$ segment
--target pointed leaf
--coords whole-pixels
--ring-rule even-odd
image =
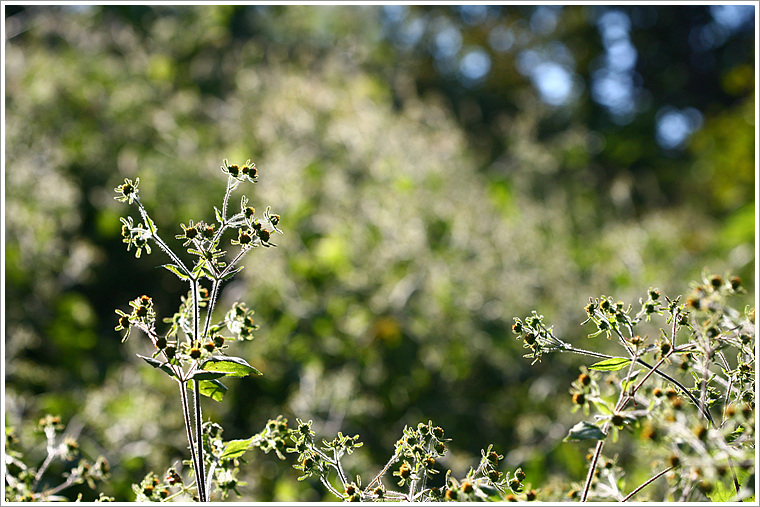
[[[218,222],[221,224],[223,223],[222,215],[219,209],[215,206],[214,207],[215,215]]]
[[[181,280],[188,280],[191,278],[190,277],[179,269],[177,265],[171,264],[166,264],[161,266],[172,272],[178,276]]]
[[[157,228],[153,221],[145,211],[141,207],[140,211],[144,221],[150,232],[152,236],[153,235],[157,232]]]
[[[197,380],[210,380],[220,378],[228,375],[227,373],[218,371],[195,371],[190,377],[190,379]]]
[[[214,356],[204,362],[201,366],[202,370],[218,372],[223,372],[232,377],[244,377],[252,374],[259,375],[263,375],[257,369],[251,366],[243,359],[238,357]]]
[[[170,376],[172,377],[176,377],[175,373],[171,369],[168,364],[154,358],[145,356],[136,353],[137,356],[145,361],[150,365],[155,368],[159,368]]]
[[[562,441],[576,441],[592,439],[600,440],[604,440],[606,436],[599,427],[591,423],[583,421],[577,424],[570,429],[568,434]]]
[[[230,459],[237,458],[243,455],[249,447],[255,437],[253,435],[251,438],[242,440],[233,440],[228,442],[220,458],[221,459]]]
[[[232,271],[231,271],[222,277],[222,280],[226,281],[226,280],[230,279],[237,273],[241,271],[244,267],[245,266],[241,266],[236,269]]]
[[[202,273],[205,265],[205,261],[200,261],[194,267],[192,272],[192,276],[194,279],[198,279]]]
[[[630,358],[615,357],[601,361],[590,366],[589,365],[589,369],[601,371],[617,371],[632,363]]]
[[[199,392],[203,395],[211,398],[220,403],[228,390],[228,388],[218,380],[214,379],[209,380],[199,380]],[[188,382],[187,385],[192,389],[194,389],[194,382]]]

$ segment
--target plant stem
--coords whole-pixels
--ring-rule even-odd
[[[199,473],[198,458],[192,435],[193,432],[191,422],[189,410],[189,403],[187,397],[186,387],[184,381],[179,381],[184,421],[185,423],[186,435],[190,449],[196,483],[199,484],[198,477],[199,479]],[[198,486],[199,498],[201,498],[201,486]]]
[[[622,500],[623,503],[629,500],[640,491],[666,473],[674,468],[672,465],[656,474],[640,485],[625,497]]]
[[[393,463],[394,463],[398,460],[399,456],[398,454],[394,454],[386,464],[384,467],[377,475],[365,488],[364,492],[367,493],[369,489],[375,482],[379,482],[382,477],[387,471]]]
[[[220,286],[220,279],[215,279],[212,284],[212,287],[209,301],[206,316],[203,332],[203,336],[207,336],[213,311]]]
[[[171,259],[180,269],[183,272],[188,275],[191,273],[182,261],[168,246],[160,237],[156,232],[151,234],[151,237],[159,246]],[[147,211],[142,204],[139,199],[135,199],[142,217],[146,224],[147,225],[149,219]]]
[[[605,439],[599,440],[596,447],[589,469],[581,500],[582,502],[586,502],[590,489],[592,480],[593,480],[599,458],[603,449],[611,424],[611,420],[608,420],[603,427],[601,431],[605,434]],[[619,412],[627,402],[630,397],[623,391],[621,391],[614,409],[615,413]],[[626,381],[628,381],[632,374],[635,361],[632,361],[629,367],[626,377]],[[634,356],[633,359],[638,359],[638,356]]]
[[[205,487],[204,458],[202,434],[202,419],[200,401],[200,388],[198,380],[194,380],[194,397],[195,419],[195,427],[197,434],[197,449],[199,469],[197,476],[199,495],[200,502],[208,502],[208,497],[207,492]]]
[[[587,499],[598,461],[605,443],[604,439],[598,441],[589,469],[581,498],[581,502],[585,502]],[[608,420],[603,427],[602,430],[606,437],[610,424]]]
[[[327,489],[337,497],[342,500],[344,500],[344,495],[334,488],[330,483],[324,476],[320,476],[320,480]]]
[[[677,386],[702,413],[705,418],[714,426],[714,421],[709,411],[706,407],[702,407],[700,403],[688,390],[685,386],[675,379],[656,368],[653,367],[646,362],[639,358],[636,358],[636,362],[648,368],[658,375]],[[579,354],[608,359],[618,357],[578,348],[572,346],[568,346],[562,349],[562,350]]]

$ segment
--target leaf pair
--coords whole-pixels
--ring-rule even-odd
[[[254,374],[263,375],[257,369],[249,365],[244,359],[237,357],[213,356],[202,363],[185,381],[190,380],[198,381],[200,394],[211,398],[220,403],[228,389],[218,379],[224,377],[243,377]],[[153,367],[160,369],[172,377],[177,378],[176,373],[170,367],[168,363],[160,361],[154,358],[136,354]],[[187,382],[188,386],[193,389],[194,382]]]

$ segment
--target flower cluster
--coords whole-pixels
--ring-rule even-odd
[[[58,494],[72,486],[85,484],[91,489],[96,489],[98,483],[107,479],[111,473],[108,461],[102,456],[97,457],[94,462],[87,458],[85,453],[80,449],[78,441],[70,434],[60,438],[65,428],[59,416],[46,415],[39,420],[35,429],[37,434],[43,434],[46,440],[47,457],[37,469],[25,463],[25,453],[20,447],[20,443],[12,427],[6,427],[4,456],[5,460],[4,476],[5,488],[4,497],[7,502],[36,501],[40,502],[65,501],[68,499]],[[57,459],[63,461],[68,471],[64,473],[64,480],[56,485],[50,485],[51,478],[43,479],[49,467]],[[101,493],[98,501],[114,501]]]
[[[280,221],[279,215],[273,214],[270,207],[266,208],[263,219],[255,219],[256,209],[248,205],[248,198],[242,195],[241,202],[241,212],[235,217],[242,217],[241,226],[238,230],[238,239],[230,241],[234,245],[239,245],[244,248],[255,247],[261,245],[267,247],[278,246],[270,241],[273,232],[282,233],[277,226]]]
[[[493,445],[481,452],[482,458],[478,466],[470,469],[466,477],[460,481],[451,476],[451,470],[447,471],[442,487],[427,487],[426,482],[434,474],[439,473],[437,460],[447,452],[444,430],[430,421],[413,427],[405,427],[401,438],[396,442],[394,454],[379,474],[362,488],[362,477],[348,478],[341,464],[341,458],[362,445],[358,440],[358,435],[347,436],[340,433],[332,440],[323,440],[320,447],[315,442],[315,434],[311,427],[312,421],[297,420],[297,427],[293,429],[288,428],[286,419],[281,416],[274,420],[269,420],[265,428],[253,438],[252,444],[267,453],[273,450],[281,460],[286,458],[284,452],[298,455],[293,468],[301,472],[300,481],[314,476],[334,495],[344,501],[438,501],[449,500],[464,501],[487,500],[535,500],[537,495],[535,490],[524,491],[525,472],[518,468],[511,477],[497,469],[503,456],[493,451]],[[384,475],[391,469],[397,486],[405,488],[406,492],[387,488],[383,481]],[[343,489],[335,488],[328,476],[331,471],[336,471]]]
[[[151,248],[148,241],[152,236],[150,231],[143,228],[143,225],[139,223],[134,225],[132,217],[125,219],[123,217],[119,219],[122,223],[121,234],[123,239],[122,242],[127,244],[127,251],[130,251],[131,247],[135,246],[135,257],[140,258],[143,248],[149,255],[151,252]]]
[[[543,354],[558,350],[566,350],[570,345],[555,337],[551,327],[546,327],[543,323],[543,316],[533,311],[531,316],[527,317],[524,321],[518,318],[514,318],[514,322],[512,330],[519,338],[523,338],[524,348],[530,348],[531,352],[523,357],[534,358],[533,363],[540,361]]]
[[[226,325],[229,331],[236,335],[242,340],[252,340],[254,337],[254,332],[260,327],[254,323],[253,316],[255,312],[247,307],[244,303],[235,303],[226,315],[225,320]]]
[[[128,303],[132,308],[132,312],[127,314],[117,308],[115,312],[119,315],[118,324],[115,328],[116,331],[127,330],[121,342],[126,341],[129,336],[132,327],[136,325],[148,333],[153,329],[156,317],[153,307],[152,299],[144,294]]]
[[[243,166],[239,166],[236,164],[229,164],[228,160],[224,158],[221,168],[222,172],[226,174],[240,182],[248,180],[252,183],[256,183],[258,174],[255,164],[253,164],[249,158]]]
[[[680,297],[672,299],[651,288],[640,302],[642,307],[634,317],[630,315],[631,307],[605,296],[591,300],[586,307],[587,321],[597,325],[597,331],[588,336],[615,336],[625,352],[619,357],[577,348],[569,344],[556,347],[556,340],[535,312],[523,321],[515,319],[514,331],[524,337],[526,346],[532,348],[535,356],[552,349],[604,359],[582,369],[570,388],[573,412],[582,408],[585,416],[589,416],[592,408],[599,412],[590,420],[581,421],[570,429],[565,441],[596,440],[596,446],[589,455],[589,469],[585,485],[575,485],[569,494],[572,499],[626,501],[660,477],[665,476],[668,482],[667,499],[737,501],[754,494],[749,486],[754,469],[748,458],[755,453],[749,444],[755,437],[754,407],[755,393],[754,309],[746,308],[743,314],[728,306],[727,297],[743,292],[739,278],[705,274],[683,305]],[[602,453],[606,442],[616,443],[621,429],[636,434],[651,447],[650,454],[661,452],[654,464],[662,469],[626,496],[620,488],[623,471],[615,459],[606,459]],[[642,322],[665,321],[654,339],[636,334],[635,330]],[[684,375],[693,380],[693,388],[679,379]],[[599,380],[599,372],[605,372],[604,383]]]

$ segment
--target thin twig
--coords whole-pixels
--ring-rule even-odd
[[[333,487],[325,477],[321,476],[320,475],[320,480],[327,489],[337,497],[342,500],[344,499],[344,495],[339,492]]]
[[[656,474],[640,485],[625,497],[622,500],[622,502],[626,502],[640,491],[660,477],[662,476],[675,467],[671,466]]]
[[[379,482],[384,474],[385,474],[392,464],[398,460],[399,456],[398,454],[394,454],[386,464],[384,467],[377,475],[365,488],[365,494],[369,489],[375,482]]]

